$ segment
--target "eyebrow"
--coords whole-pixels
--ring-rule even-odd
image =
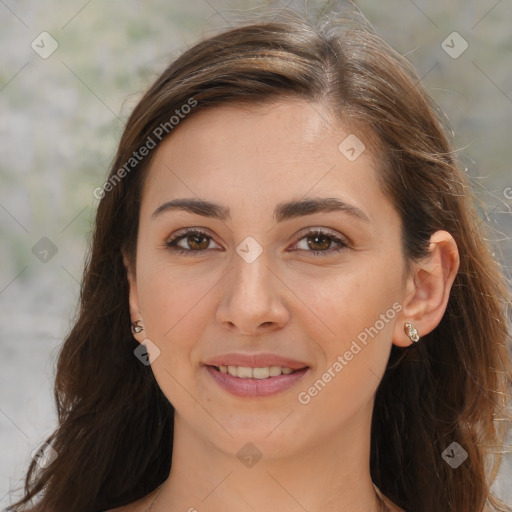
[[[334,211],[347,213],[366,222],[370,222],[369,218],[361,209],[338,198],[314,198],[310,199],[278,203],[274,211],[274,219],[278,222],[282,222],[290,219],[322,212],[332,212]],[[213,203],[208,201],[195,198],[181,198],[168,201],[158,207],[152,214],[152,219],[165,212],[172,210],[181,210],[206,217],[211,217],[222,221],[231,220],[230,209],[227,207]]]

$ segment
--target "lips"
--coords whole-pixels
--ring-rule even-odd
[[[224,366],[247,367],[254,368],[273,367],[290,368],[293,370],[300,370],[309,366],[307,363],[270,353],[252,354],[247,354],[233,353],[215,357],[205,361],[204,365],[217,367]]]
[[[210,359],[204,363],[208,373],[220,387],[234,395],[248,397],[261,397],[275,395],[292,387],[309,371],[309,365],[303,362],[274,354],[229,354]]]

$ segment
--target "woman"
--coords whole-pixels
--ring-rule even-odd
[[[490,253],[467,184],[442,125],[441,115],[410,64],[358,21],[325,16],[314,22],[288,12],[229,30],[196,44],[169,66],[141,99],[128,121],[108,181],[94,193],[100,198],[90,256],[84,272],[79,317],[60,352],[55,386],[60,425],[47,441],[58,456],[41,470],[33,461],[27,475],[25,496],[15,510],[70,512],[113,510],[117,512],[303,510],[446,512],[509,510],[488,491],[500,459],[490,458],[503,441],[506,398],[510,391],[505,281]]]

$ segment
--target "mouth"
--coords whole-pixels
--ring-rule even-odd
[[[233,395],[244,397],[266,397],[275,395],[286,391],[295,386],[302,377],[309,371],[310,367],[306,366],[294,369],[286,366],[268,366],[256,367],[225,365],[204,365],[212,379],[223,389]]]

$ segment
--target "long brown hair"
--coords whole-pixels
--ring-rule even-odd
[[[509,298],[504,277],[486,242],[485,226],[476,213],[473,195],[454,153],[443,116],[408,61],[393,50],[356,17],[340,18],[333,14],[307,20],[288,10],[213,35],[188,49],[163,72],[135,107],[126,125],[98,208],[92,243],[84,271],[78,317],[59,353],[55,386],[59,425],[47,441],[59,455],[45,470],[32,461],[25,479],[25,496],[12,506],[18,510],[54,512],[93,512],[117,507],[146,496],[168,477],[171,466],[174,409],[162,393],[149,366],[143,366],[133,353],[138,344],[130,331],[127,276],[122,257],[123,249],[134,264],[142,186],[155,150],[135,164],[129,160],[150,138],[157,143],[156,129],[165,125],[169,137],[175,128],[169,120],[178,109],[186,120],[201,110],[229,102],[252,103],[296,97],[324,103],[380,156],[380,185],[401,215],[403,250],[409,263],[428,254],[429,238],[436,230],[445,229],[455,238],[460,254],[460,265],[444,317],[436,329],[408,350],[393,346],[386,372],[377,390],[372,423],[370,467],[373,481],[384,494],[407,511],[428,512],[507,510],[488,490],[496,472],[506,426],[506,401],[511,389],[511,363],[507,351]],[[468,459],[455,470],[440,455],[454,441],[467,451]]]

